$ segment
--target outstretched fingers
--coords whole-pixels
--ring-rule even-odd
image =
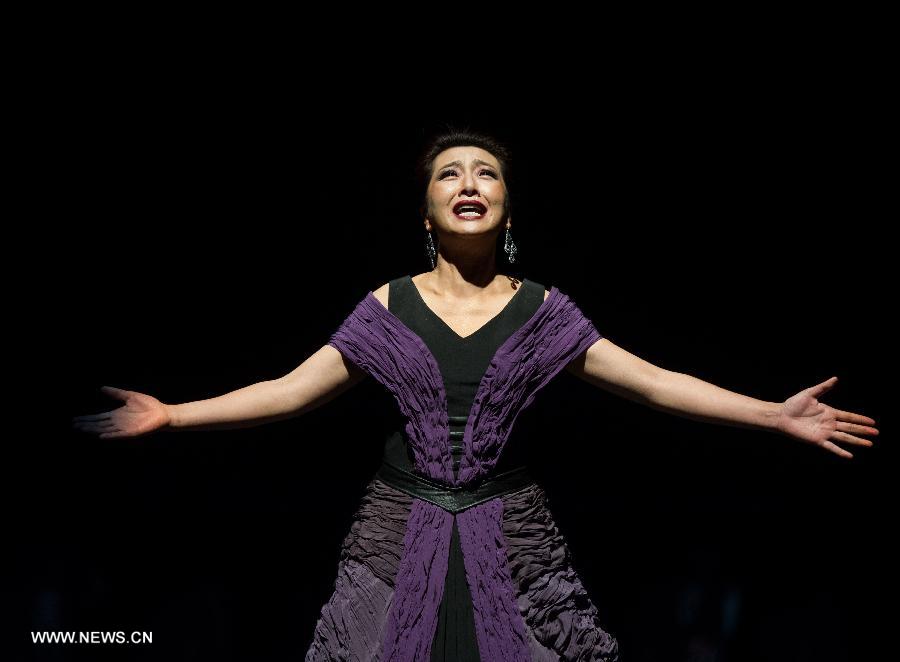
[[[871,447],[875,444],[872,441],[839,431],[834,431],[830,438],[834,440],[852,444],[860,446]]]
[[[71,418],[73,423],[91,422],[98,421],[107,420],[111,418],[113,411],[108,411],[96,414],[82,415]]]
[[[832,388],[837,383],[838,379],[835,375],[827,380],[816,385],[810,388],[809,392],[812,397],[818,398]]]
[[[111,396],[122,400],[126,400],[131,394],[131,392],[126,390],[110,386],[102,386],[100,390],[104,393]]]
[[[855,413],[833,408],[837,420],[864,425],[873,425],[877,422],[870,417]]]
[[[74,429],[86,432],[93,433],[114,429],[118,426],[113,421],[109,420],[105,421],[98,421],[79,423],[72,424]]]
[[[824,448],[842,457],[847,459],[851,459],[854,457],[853,454],[847,451],[830,441],[826,440],[822,444]]]
[[[865,435],[871,435],[876,436],[880,433],[877,428],[870,426],[853,423],[843,422],[839,417],[835,425],[836,429],[844,432]]]
[[[76,416],[71,419],[71,423],[73,428],[90,432],[94,432],[109,427],[109,423],[115,413],[118,409],[93,414],[89,414]],[[110,386],[102,386],[100,390],[104,393],[126,402],[133,392]]]

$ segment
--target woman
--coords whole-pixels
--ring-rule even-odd
[[[370,483],[342,549],[334,593],[321,612],[307,660],[618,660],[618,642],[603,628],[570,560],[568,549],[546,507],[544,492],[528,476],[513,427],[518,415],[562,368],[597,386],[664,411],[701,420],[777,432],[851,459],[852,454],[837,444],[872,446],[864,436],[879,434],[872,418],[831,408],[817,400],[835,384],[836,377],[802,391],[782,403],[760,401],[648,363],[604,339],[568,296],[526,278],[519,280],[500,273],[495,258],[500,237],[509,263],[515,260],[507,177],[510,155],[490,136],[452,131],[437,137],[426,150],[420,164],[426,189],[423,216],[432,271],[396,278],[367,294],[322,347],[288,375],[206,400],[168,406],[145,394],[108,387],[102,390],[126,403],[116,410],[75,419],[74,426],[105,438],[132,437],[163,428],[202,429],[256,425],[301,414],[320,406],[370,374],[393,394],[399,406],[398,430],[386,440],[383,465]]]

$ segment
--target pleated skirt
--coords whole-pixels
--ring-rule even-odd
[[[600,625],[596,608],[573,567],[570,552],[549,511],[543,489],[535,483],[528,488],[503,496],[502,526],[509,570],[517,592],[516,601],[524,622],[532,662],[590,660],[613,662],[619,659],[617,640]],[[374,478],[368,485],[350,531],[343,542],[333,594],[322,608],[306,658],[307,662],[330,661],[382,661],[382,645],[394,592],[394,583],[403,554],[404,534],[414,498]],[[444,587],[445,591],[429,657],[421,662],[481,660],[472,628],[471,595],[466,595],[465,578],[455,526]]]

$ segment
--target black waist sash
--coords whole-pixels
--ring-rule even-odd
[[[457,513],[500,496],[519,491],[535,483],[524,466],[491,477],[468,487],[444,485],[401,469],[384,461],[376,474],[377,479],[394,488],[412,496],[432,503],[453,514]]]

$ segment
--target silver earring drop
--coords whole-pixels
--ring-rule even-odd
[[[431,265],[431,269],[434,270],[435,266],[435,262],[436,252],[434,244],[432,237],[431,232],[426,230],[425,250],[426,256],[430,261]]]
[[[507,226],[506,231],[504,247],[504,251],[508,254],[508,259],[509,263],[514,263],[516,255],[517,248],[512,239],[510,232],[510,228]]]

